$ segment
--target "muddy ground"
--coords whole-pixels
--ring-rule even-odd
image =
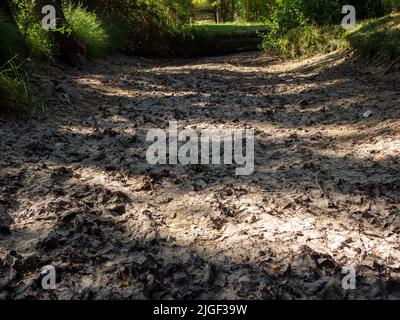
[[[45,107],[33,116],[0,116],[0,299],[190,299],[205,298],[285,299],[400,298],[400,106],[399,75],[394,73],[385,75],[377,68],[366,69],[348,61],[344,54],[335,53],[306,60],[286,62],[258,53],[247,53],[220,57],[182,60],[157,60],[116,56],[106,61],[88,64],[82,71],[55,65],[38,65],[32,81],[44,96]],[[235,166],[173,165],[152,166],[147,163],[145,136],[149,128],[166,128],[170,120],[177,120],[180,128],[208,129],[217,128],[255,129],[255,172],[249,176],[235,176]],[[53,265],[58,273],[56,290],[42,290],[40,270],[44,265]],[[342,289],[342,267],[355,267],[357,275],[356,291]]]

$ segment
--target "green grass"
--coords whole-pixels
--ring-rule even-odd
[[[69,4],[64,8],[64,12],[70,28],[71,28],[78,38],[85,46],[87,50],[87,54],[89,58],[96,58],[104,56],[111,45],[110,35],[107,33],[105,25],[94,12],[90,12],[88,11],[80,5],[75,5]]]
[[[24,42],[17,28],[4,17],[0,15],[0,41],[1,45],[0,52],[0,112],[9,111],[28,107],[30,100],[28,86],[28,78],[26,73],[22,68],[22,63],[20,57],[22,57],[24,52]]]
[[[6,112],[23,109],[26,110],[32,106],[29,88],[29,78],[27,72],[22,68],[23,62],[21,62],[17,55],[0,66],[0,112]]]
[[[64,12],[70,28],[71,28],[78,38],[87,49],[87,58],[98,58],[103,57],[108,53],[121,50],[124,45],[127,35],[127,27],[126,23],[117,18],[107,17],[101,17],[94,12],[90,12],[80,5],[75,5],[69,4],[64,8]]]
[[[69,24],[69,28],[74,32],[82,43],[86,47],[88,58],[96,58],[103,57],[106,53],[119,50],[123,45],[125,41],[127,30],[125,23],[117,19],[113,19],[106,17],[101,17],[94,12],[87,11],[82,5],[73,5],[69,3],[64,8],[64,13]],[[44,58],[54,56],[54,46],[49,33],[41,27],[37,20],[34,3],[30,0],[20,0],[14,2],[18,3],[18,13],[16,19],[27,46],[34,58]],[[7,28],[3,27],[4,23],[0,16],[0,24],[1,30],[5,30],[9,33]],[[2,38],[3,31],[0,35],[1,42],[6,43]],[[14,36],[7,36],[7,39],[16,39]]]
[[[400,56],[400,14],[391,14],[393,15],[386,16],[382,18],[364,21],[358,25],[356,30],[347,35],[346,39],[350,47],[364,52],[370,55],[374,55],[378,53],[383,52],[393,56]]]
[[[27,46],[30,50],[33,57],[37,59],[40,59],[52,56],[54,53],[54,46],[48,32],[43,29],[39,24],[36,23],[29,25],[26,31],[25,40]]]
[[[272,33],[266,35],[262,44],[262,48],[267,52],[277,55],[284,58],[294,58],[311,56],[320,53],[328,53],[346,46],[345,40],[343,38],[345,31],[340,25],[326,26],[305,25],[305,26],[289,30],[288,32],[282,35],[276,36]]]
[[[289,30],[287,33],[274,37],[273,34],[267,34],[263,42],[262,46],[265,51],[286,58],[293,58],[309,56],[320,53],[327,53],[339,49],[350,48],[360,51],[366,55],[373,56],[379,53],[389,55],[396,57],[400,55],[400,14],[392,14],[381,18],[359,21],[355,30],[349,31],[345,31],[340,25],[330,26],[319,26],[307,25],[303,27]]]
[[[127,34],[125,24],[117,19],[113,19],[106,17],[99,17],[95,12],[90,12],[80,5],[75,5],[69,4],[64,7],[64,12],[70,28],[77,36],[87,50],[87,58],[99,58],[104,56],[111,51],[118,51],[123,45]],[[44,30],[37,22],[32,10],[28,6],[19,18],[19,25],[21,30],[25,36],[25,42],[35,58],[54,56],[54,47],[49,32]]]

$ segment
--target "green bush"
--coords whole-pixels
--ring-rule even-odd
[[[40,59],[52,56],[54,52],[54,46],[52,41],[47,31],[44,30],[40,25],[36,23],[29,26],[27,32],[25,41],[27,46],[30,50],[33,57]]]
[[[163,7],[167,15],[169,24],[177,24],[188,23],[190,19],[194,14],[193,8],[193,4],[191,0],[159,0],[160,5]]]
[[[193,7],[192,0],[116,0],[112,1],[102,0],[83,0],[85,6],[100,13],[110,15],[119,21],[123,21],[123,26],[125,31],[124,52],[131,54],[145,54],[168,55],[174,49],[170,47],[171,39],[176,36],[193,15]]]
[[[273,7],[269,20],[273,23],[279,26],[283,33],[292,28],[300,27],[303,23],[322,25],[331,25],[340,23],[343,16],[341,9],[343,5],[351,4],[356,7],[357,19],[362,19],[380,17],[389,13],[400,6],[400,0],[353,0],[349,2],[348,0],[277,0],[277,2]]]
[[[394,12],[395,11],[399,11],[400,9],[400,0],[391,0],[391,6]]]
[[[367,19],[372,18],[381,17],[391,12],[395,7],[395,1],[391,0],[353,0],[350,4],[354,5],[357,11],[357,19]],[[345,0],[342,2],[345,4]]]

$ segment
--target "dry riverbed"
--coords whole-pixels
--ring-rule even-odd
[[[158,60],[118,57],[86,66],[84,70],[71,70],[54,66],[39,66],[32,82],[45,96],[47,109],[31,118],[0,116],[0,298],[109,299],[147,299],[236,298],[259,299],[340,298],[400,298],[400,104],[399,77],[395,74],[384,75],[377,69],[361,69],[337,53],[299,61],[284,62],[258,53],[247,53],[218,57],[182,60]],[[235,176],[234,166],[192,165],[173,165],[151,166],[146,161],[146,132],[152,128],[166,128],[171,120],[176,120],[180,128],[200,130],[218,128],[255,129],[255,172],[248,176]],[[42,290],[40,271],[44,265],[53,265],[58,273],[56,290]],[[357,290],[342,290],[342,267],[354,267],[357,274]]]

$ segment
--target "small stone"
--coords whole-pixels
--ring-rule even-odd
[[[363,118],[368,118],[373,115],[373,111],[372,110],[369,110],[365,111],[362,115]]]
[[[83,100],[83,97],[79,90],[74,87],[70,85],[65,83],[60,83],[56,88],[57,91],[60,91],[66,94],[74,100],[79,101]]]

